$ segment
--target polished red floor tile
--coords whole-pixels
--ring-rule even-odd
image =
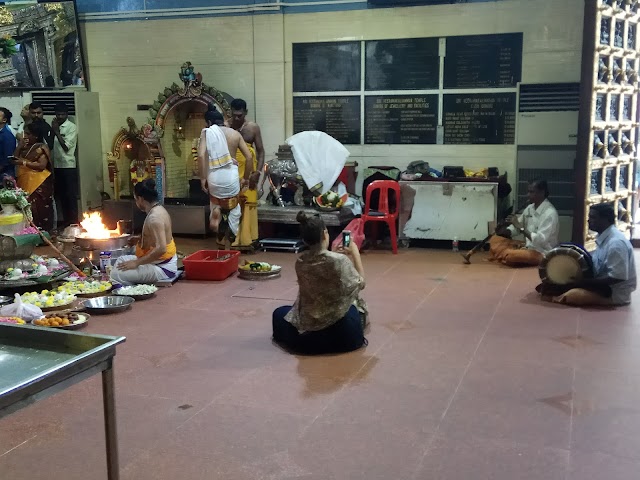
[[[413,478],[417,480],[468,480],[472,479],[511,480],[565,480],[569,451],[545,447],[533,447],[509,441],[496,440],[470,434],[464,438],[439,435],[430,447],[420,468]]]
[[[281,279],[252,283],[233,277],[221,282],[181,281],[119,315],[92,318],[85,332],[127,336],[127,342],[118,349],[115,366],[122,474],[124,480],[201,480],[209,478],[283,480],[401,479],[422,480],[549,480],[634,479],[640,466],[640,383],[637,368],[640,356],[640,294],[635,294],[632,306],[613,310],[583,310],[542,303],[533,290],[539,279],[536,269],[512,269],[484,262],[482,253],[466,266],[456,252],[415,249],[395,255],[381,249],[362,253],[368,282],[363,294],[370,307],[369,346],[353,353],[315,357],[293,356],[271,342],[271,314],[277,306],[293,302],[297,291],[293,254],[262,252],[242,257],[255,261],[266,261],[283,266]],[[0,477],[35,480],[56,478],[89,480],[106,478],[99,376],[0,420]],[[211,247],[207,242],[179,239],[179,250],[189,252]]]

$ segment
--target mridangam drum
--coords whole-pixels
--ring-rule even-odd
[[[571,244],[562,244],[547,253],[544,257],[539,267],[539,274],[542,281],[548,283],[559,285],[565,285],[585,278],[589,278],[593,276],[593,265],[591,255],[583,248],[579,246]]]

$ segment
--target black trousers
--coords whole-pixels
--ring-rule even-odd
[[[304,333],[300,334],[295,327],[285,320],[286,314],[291,310],[292,306],[284,306],[276,309],[273,313],[273,340],[284,348],[294,353],[311,355],[350,352],[360,348],[367,343],[363,331],[363,324],[358,310],[355,306],[351,306],[346,315],[336,323],[322,330]]]
[[[79,189],[77,168],[55,168],[55,182],[54,191],[56,202],[60,207],[63,217],[63,222],[58,222],[63,228],[72,224],[78,223],[78,191]]]

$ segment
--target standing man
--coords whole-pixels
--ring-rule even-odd
[[[52,123],[51,130],[54,138],[53,157],[55,172],[55,191],[56,203],[61,206],[63,217],[63,228],[78,222],[78,178],[76,158],[77,126],[68,119],[68,109],[65,103],[58,103],[55,107],[55,118]]]
[[[48,124],[44,118],[44,114],[42,105],[38,102],[32,102],[28,107],[29,114],[28,118],[23,116],[25,121],[18,129],[18,137],[21,138],[23,134],[24,128],[25,125],[32,122],[36,120],[40,120],[43,122],[44,130],[44,138],[50,150],[53,150],[54,144],[54,137],[51,126]]]
[[[558,245],[559,241],[559,219],[557,211],[548,199],[549,193],[547,182],[543,180],[536,180],[529,183],[528,188],[528,196],[529,204],[521,215],[512,215],[507,217],[508,227],[496,232],[490,241],[490,247],[491,259],[512,267],[523,266],[538,266],[546,253]],[[511,240],[518,235],[522,235],[525,239],[525,243]]]
[[[244,175],[245,164],[252,162],[255,172],[250,176],[248,188],[242,190],[241,197],[242,217],[238,236],[233,246],[242,249],[252,249],[253,245],[258,239],[257,201],[261,195],[258,191],[259,180],[263,171],[265,154],[260,127],[254,122],[247,121],[246,116],[248,112],[246,101],[238,97],[231,102],[232,116],[230,126],[241,134],[252,154],[252,160],[246,159],[239,150],[236,155],[240,178]]]
[[[7,109],[1,106],[0,111],[0,179],[5,176],[10,176],[14,178],[16,174],[14,166],[10,157],[12,157],[16,148],[16,139],[10,127],[12,113]]]
[[[238,174],[237,162],[231,157],[230,152],[236,153],[239,149],[246,158],[251,158],[251,154],[241,135],[236,131],[224,126],[224,119],[221,113],[211,107],[205,114],[206,128],[202,130],[198,148],[198,161],[202,190],[210,196],[210,229],[218,234],[218,242],[223,242],[227,223],[230,231],[229,239],[232,244],[237,236],[240,221],[241,211],[239,199],[241,180]],[[253,164],[248,164],[245,169],[244,176],[241,183],[245,184],[253,170]]]

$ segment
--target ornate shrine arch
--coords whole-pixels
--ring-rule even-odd
[[[179,77],[183,83],[182,87],[174,82],[174,83],[160,92],[149,111],[149,123],[160,139],[164,134],[164,127],[166,118],[171,111],[176,107],[185,103],[194,101],[206,106],[212,104],[216,106],[227,119],[231,116],[231,111],[230,102],[233,98],[225,93],[202,82],[202,75],[199,73],[194,73],[194,68],[191,62],[186,62],[182,65]]]
[[[122,128],[116,135],[113,141],[112,150],[108,155],[110,179],[113,187],[117,182],[118,176],[113,174],[119,172],[122,179],[125,167],[121,153],[124,146],[130,145],[134,142],[143,142],[146,147],[148,156],[144,167],[140,161],[134,161],[127,167],[131,182],[151,176],[155,178],[161,201],[167,194],[166,160],[161,141],[165,133],[165,125],[170,113],[178,106],[188,103],[195,103],[206,107],[213,103],[226,119],[231,116],[231,110],[230,103],[234,97],[202,82],[202,75],[195,70],[191,62],[185,62],[181,67],[179,75],[182,85],[174,83],[160,92],[148,111],[150,116],[146,122],[139,130],[131,117],[127,118],[128,129]],[[114,187],[114,193],[119,197],[119,193]]]

